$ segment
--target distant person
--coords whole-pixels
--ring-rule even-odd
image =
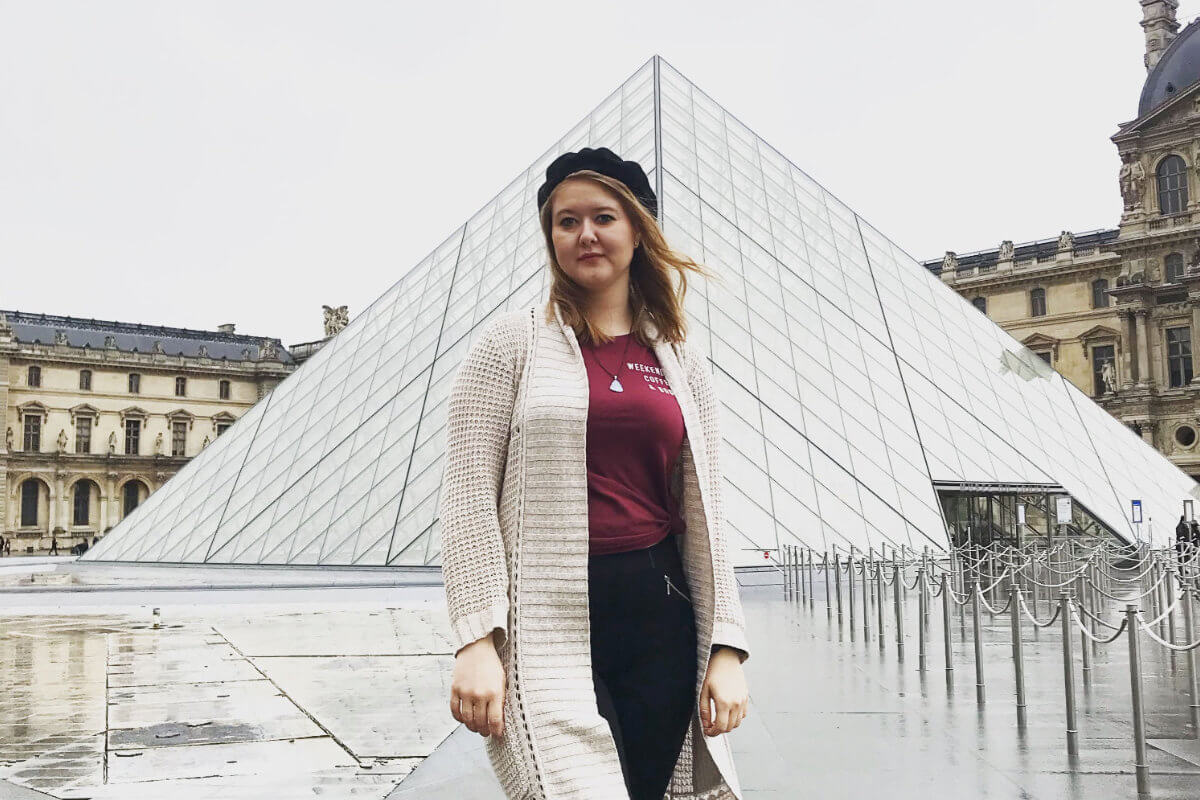
[[[0,536],[0,555],[4,554],[6,540],[4,536]]]
[[[1176,536],[1175,545],[1177,553],[1177,558],[1181,562],[1186,559],[1188,550],[1192,540],[1192,527],[1182,514],[1175,530]]]
[[[52,537],[52,542],[50,550],[48,555],[58,555],[58,545],[56,537]]]
[[[98,540],[96,536],[93,536],[92,539],[91,546],[94,547],[97,543]]]
[[[8,537],[4,544],[4,550],[6,555],[11,555],[11,548],[12,544],[11,537]]]

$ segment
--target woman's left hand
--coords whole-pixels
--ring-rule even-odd
[[[748,712],[748,690],[737,651],[723,646],[711,655],[700,698],[700,714],[705,735],[710,737],[729,732],[738,727]],[[710,708],[710,703],[715,704],[715,714]]]

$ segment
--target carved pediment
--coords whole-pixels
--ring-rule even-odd
[[[186,422],[189,430],[194,426],[195,415],[185,409],[181,408],[166,414],[168,421],[172,423],[178,421]]]
[[[149,416],[149,412],[137,406],[130,406],[120,411],[122,425],[126,419],[139,419],[146,420]]]
[[[1118,331],[1103,325],[1096,325],[1078,336],[1085,343],[1095,340],[1108,339],[1117,339],[1120,335]]]
[[[212,416],[214,423],[234,423],[238,418],[227,412],[222,411]]]
[[[83,416],[98,418],[100,411],[96,408],[88,403],[84,403],[75,406],[69,409],[73,422],[76,417]]]
[[[1055,348],[1059,345],[1060,340],[1041,333],[1034,333],[1020,341],[1024,346],[1032,350]]]
[[[37,401],[28,401],[17,406],[19,416],[30,415],[38,415],[44,418],[48,415],[48,408],[43,404]]]

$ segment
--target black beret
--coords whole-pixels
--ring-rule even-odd
[[[623,182],[652,216],[657,216],[657,198],[643,169],[636,161],[623,160],[606,147],[594,148],[584,147],[580,151],[561,154],[546,169],[546,179],[537,192],[537,207],[539,212],[554,188],[571,174],[581,170],[592,170]]]

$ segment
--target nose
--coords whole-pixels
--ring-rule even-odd
[[[593,222],[585,219],[581,225],[579,237],[581,242],[594,242],[596,239],[596,233]]]

